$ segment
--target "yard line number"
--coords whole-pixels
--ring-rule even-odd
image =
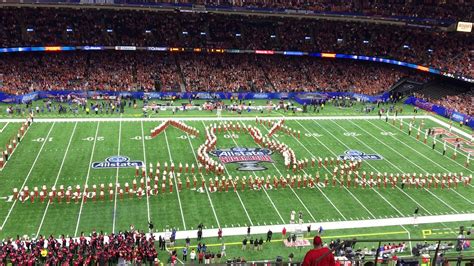
[[[344,135],[350,137],[357,137],[361,135],[361,134],[354,132],[345,132]]]
[[[41,137],[34,139],[31,141],[38,142],[44,142],[46,141],[51,142],[53,141],[53,137],[50,137],[46,139]]]
[[[95,140],[98,141],[104,141],[104,137],[102,136],[97,136],[97,138],[90,136],[92,137],[88,137],[81,140],[87,141],[91,141],[91,142]]]

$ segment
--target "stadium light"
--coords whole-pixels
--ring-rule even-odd
[[[27,28],[26,31],[28,32],[32,32],[35,30],[32,28]]]
[[[106,30],[108,33],[112,33],[114,31],[112,29],[108,29]]]
[[[68,29],[67,27],[66,32],[73,32],[73,29],[69,28]]]

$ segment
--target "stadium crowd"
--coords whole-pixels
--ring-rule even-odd
[[[127,264],[136,265],[160,265],[157,258],[158,252],[155,246],[155,240],[153,236],[147,238],[145,234],[132,228],[130,231],[120,232],[116,234],[106,234],[94,231],[87,237],[82,233],[80,237],[75,239],[63,235],[59,238],[54,238],[54,236],[45,237],[40,235],[37,239],[30,239],[27,237],[18,237],[15,239],[6,239],[0,245],[0,265],[39,265],[123,265]]]
[[[457,95],[447,96],[446,96],[441,99],[436,101],[435,103],[442,106],[446,107],[454,111],[474,117],[474,91],[473,91]]]
[[[173,58],[156,54],[135,52],[104,52],[94,53],[77,52],[67,53],[55,54],[14,54],[3,57],[0,61],[0,69],[4,70],[0,78],[0,91],[12,94],[22,94],[37,91],[66,90],[86,90],[93,91],[97,90],[120,91],[155,90],[155,80],[160,82],[162,87],[168,90],[179,90],[180,82],[176,65]]]
[[[347,91],[373,95],[381,93],[403,77],[419,80],[429,79],[429,75],[400,67],[382,64],[344,60],[305,58],[295,58],[279,56],[235,55],[217,54],[213,55],[181,54],[167,55],[143,52],[113,52],[69,52],[54,54],[33,53],[25,54],[14,54],[6,56],[0,62],[0,68],[5,70],[0,79],[0,91],[15,94],[22,94],[34,91],[68,90],[111,91],[153,91],[157,89],[163,91],[185,91],[243,92],[247,91],[258,92],[333,91]]]
[[[126,0],[117,2],[147,4],[164,3],[196,4],[210,6],[227,6],[257,8],[287,9],[308,10],[319,12],[342,13],[353,13],[371,16],[390,16],[420,18],[445,19],[454,20],[463,19],[469,21],[472,16],[472,12],[464,1],[451,1],[447,3],[439,1],[423,1],[418,3],[411,1],[381,0],[358,1],[330,0],[320,0],[316,1],[312,0],[177,0]]]
[[[406,27],[371,23],[319,20],[305,18],[244,16],[205,13],[158,12],[138,10],[78,9],[56,8],[21,8],[5,7],[0,10],[0,46],[5,47],[49,45],[99,45],[112,46],[121,45],[210,48],[280,50],[297,50],[317,52],[332,52],[385,57],[438,68],[442,70],[474,77],[474,69],[472,65],[472,53],[469,48],[473,46],[473,39],[467,34],[415,27]]]

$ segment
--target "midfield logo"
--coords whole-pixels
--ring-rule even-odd
[[[271,157],[272,151],[268,149],[264,148],[253,148],[235,147],[232,148],[222,149],[217,149],[211,152],[211,154],[219,158],[219,159],[223,164],[234,163],[238,163],[241,165],[236,170],[245,171],[261,171],[268,169],[264,166],[259,164],[263,162],[274,163]]]
[[[129,157],[123,156],[112,156],[107,158],[102,162],[93,162],[91,166],[94,169],[100,169],[119,168],[134,168],[137,166],[140,168],[145,164],[141,161],[130,161]]]
[[[342,160],[352,160],[350,159],[357,160],[381,160],[384,158],[383,157],[377,154],[366,154],[360,151],[356,150],[347,150],[344,155],[339,155],[339,158]]]

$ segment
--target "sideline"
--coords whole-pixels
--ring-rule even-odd
[[[171,117],[161,118],[157,117],[147,118],[142,117],[136,118],[130,117],[119,117],[103,118],[99,117],[95,118],[34,118],[35,123],[68,122],[118,122],[163,121],[171,120],[182,121],[254,121],[257,117],[263,120],[281,120],[283,116],[267,117],[265,116],[261,117],[257,116],[243,117],[238,116],[232,117],[220,117]],[[348,120],[346,119],[364,120],[368,119],[372,120],[385,119],[384,117],[380,118],[376,115],[358,116],[344,116],[284,116],[284,120]],[[24,119],[15,119],[11,118],[9,119],[0,119],[0,122],[8,122],[12,123],[19,122],[24,122]],[[431,119],[431,116],[427,115],[422,115],[414,117],[417,119]],[[397,116],[397,118],[408,119],[412,119],[414,115],[405,115],[401,116]]]
[[[381,219],[355,220],[351,221],[322,222],[316,223],[302,223],[302,231],[305,232],[308,225],[311,225],[312,230],[319,228],[321,225],[324,230],[349,229],[379,227],[426,224],[433,223],[469,221],[474,221],[474,213],[470,213],[466,214],[435,215],[431,216],[418,216],[415,221],[414,217],[405,217]],[[281,224],[278,225],[251,226],[251,234],[266,234],[270,230],[276,233],[282,231],[284,226],[289,234],[294,231],[299,224]],[[247,227],[235,227],[231,228],[223,228],[223,236],[232,236],[247,235]],[[194,238],[197,234],[197,228],[196,230],[178,231],[176,233],[176,239],[186,239],[187,237]],[[203,229],[203,238],[217,236],[218,227],[214,229]],[[155,239],[158,239],[159,235],[163,235],[168,232],[159,232],[154,233]],[[404,230],[403,233],[407,234]]]

